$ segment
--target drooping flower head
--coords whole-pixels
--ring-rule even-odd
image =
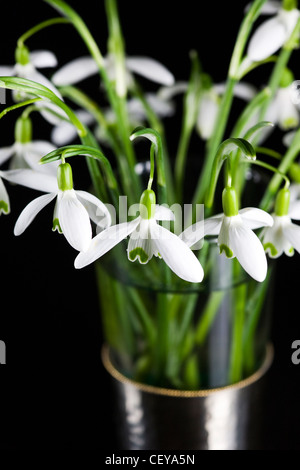
[[[140,201],[140,215],[130,222],[127,222],[112,226],[97,235],[92,241],[88,250],[78,255],[75,261],[75,268],[82,268],[90,264],[105,254],[125,238],[130,235],[127,252],[130,261],[138,260],[142,264],[148,263],[154,255],[161,257],[173,272],[181,278],[189,282],[201,282],[204,274],[201,264],[193,253],[185,243],[177,236],[157,223],[161,220],[174,220],[174,215],[170,209],[160,205],[156,205],[155,193],[148,189],[143,192]]]
[[[292,219],[300,220],[299,204],[290,204],[290,190],[283,188],[278,193],[276,200],[273,216],[274,223],[272,227],[265,228],[262,235],[262,239],[265,250],[271,258],[277,258],[284,253],[288,256],[293,256],[295,250],[300,254],[300,227],[292,222]]]
[[[263,210],[255,208],[246,208],[238,211],[236,192],[233,187],[226,187],[223,192],[223,207],[224,213],[209,218],[190,227],[181,234],[181,238],[186,242],[188,246],[193,246],[202,236],[209,235],[218,235],[217,241],[221,255],[222,253],[228,258],[232,258],[236,257],[243,268],[251,277],[260,282],[265,279],[267,272],[267,262],[263,247],[261,242],[253,230],[263,226],[270,226],[274,223],[271,216]]]
[[[73,248],[79,251],[83,251],[87,250],[92,238],[92,230],[90,219],[92,220],[102,229],[108,227],[111,223],[111,217],[109,212],[105,205],[97,198],[93,195],[85,191],[74,190],[73,185],[73,179],[71,167],[68,163],[63,163],[58,166],[57,178],[52,176],[40,173],[38,178],[39,188],[36,184],[36,180],[37,172],[30,170],[23,170],[23,173],[10,176],[10,181],[47,192],[47,194],[40,196],[29,203],[21,213],[16,223],[14,231],[15,235],[21,235],[31,223],[39,212],[48,204],[56,198],[56,202],[53,221],[53,230],[57,230],[62,233]]]
[[[269,57],[280,49],[290,37],[294,29],[299,18],[300,13],[298,9],[294,7],[293,2],[286,8],[281,7],[281,2],[267,2],[266,6],[262,8],[262,13],[271,14],[275,15],[260,25],[254,33],[249,42],[247,53],[250,60],[254,61],[259,61],[264,60]]]

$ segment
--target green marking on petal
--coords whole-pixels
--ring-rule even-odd
[[[232,251],[227,245],[223,244],[222,245],[221,244],[219,248],[220,250],[220,254],[222,254],[224,252],[227,258],[231,258],[233,257],[233,253]]]
[[[298,123],[297,119],[293,118],[295,117],[292,117],[285,119],[282,123],[284,130],[288,130],[297,127]]]
[[[267,251],[269,250],[270,255],[273,257],[274,257],[278,254],[278,250],[275,247],[271,242],[269,242],[262,245],[264,246],[264,250]]]
[[[129,258],[131,261],[135,261],[138,257],[140,263],[145,264],[148,262],[149,258],[149,257],[145,251],[140,247],[138,247],[129,252]]]
[[[292,257],[294,254],[294,249],[292,246],[289,250],[289,253]]]
[[[57,219],[56,217],[53,221],[53,226],[52,231],[56,231],[57,230],[61,235],[63,232],[59,223],[58,217]]]
[[[10,212],[9,208],[8,203],[4,201],[0,201],[0,216],[2,212],[6,214],[8,214]]]

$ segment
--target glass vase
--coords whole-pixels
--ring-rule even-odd
[[[264,362],[269,339],[273,268],[270,262],[266,281],[259,283],[250,278],[242,269],[236,259],[228,259],[220,254],[215,240],[206,241],[200,252],[200,258],[205,268],[205,278],[201,284],[190,284],[176,277],[160,258],[153,259],[145,266],[127,259],[126,244],[120,244],[97,262],[96,266],[105,341],[109,348],[110,359],[113,365],[124,377],[147,385],[178,390],[194,390],[213,389],[234,384],[246,379],[255,373]]]

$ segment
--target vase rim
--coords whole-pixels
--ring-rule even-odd
[[[153,386],[135,381],[125,376],[115,368],[111,361],[109,346],[106,344],[103,345],[101,353],[102,363],[109,374],[116,380],[125,384],[133,386],[141,390],[139,391],[179,398],[194,397],[206,397],[216,393],[231,390],[238,390],[249,386],[256,382],[263,377],[270,367],[273,361],[274,353],[273,345],[269,343],[266,348],[266,352],[264,360],[262,364],[258,370],[248,377],[236,383],[211,389],[189,390],[179,390]]]

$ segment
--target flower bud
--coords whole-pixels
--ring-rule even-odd
[[[32,141],[32,123],[30,118],[21,116],[21,117],[17,119],[15,126],[15,141],[19,143],[24,144]]]

